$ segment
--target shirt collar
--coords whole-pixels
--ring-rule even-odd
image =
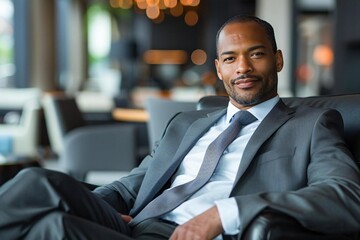
[[[256,105],[252,107],[247,110],[248,111],[251,113],[261,122],[272,109],[277,103],[280,99],[278,95],[268,100]],[[231,119],[234,114],[240,110],[236,107],[229,101],[227,109],[226,122],[230,122]]]

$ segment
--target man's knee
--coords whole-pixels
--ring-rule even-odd
[[[31,167],[21,170],[18,174],[18,176],[24,177],[28,179],[37,178],[40,176],[45,175],[45,171],[47,171],[48,170],[38,167]]]
[[[22,181],[27,181],[31,182],[35,180],[36,181],[43,180],[44,178],[47,179],[51,179],[60,177],[64,177],[66,174],[55,171],[50,170],[39,167],[28,167],[30,168],[26,168],[20,171],[16,177],[18,178],[25,179]]]

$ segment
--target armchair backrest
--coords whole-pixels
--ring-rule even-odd
[[[71,97],[58,97],[53,99],[56,113],[60,121],[60,125],[63,136],[64,135],[74,129],[85,126],[87,125],[82,113],[77,105],[75,98]]]
[[[347,143],[354,156],[357,163],[360,167],[360,93],[355,94],[349,94],[326,96],[304,97],[295,97],[281,98],[287,105],[291,107],[295,107],[301,105],[306,105],[310,106],[335,109],[341,113],[344,123],[344,129],[345,131],[344,136]],[[227,106],[228,101],[228,97],[222,96],[206,96],[199,100],[197,107],[199,109],[207,108],[212,107],[222,107]]]
[[[182,111],[186,111],[195,110],[197,106],[197,102],[179,101],[167,99],[153,98],[149,98],[144,106],[149,114],[150,118],[147,123],[150,149],[153,149],[155,141],[159,140],[165,128],[168,121],[177,113]]]
[[[72,130],[86,125],[86,122],[83,117],[81,112],[78,107],[74,98],[66,96],[60,95],[61,96],[53,95],[46,95],[43,100],[43,105],[46,123],[50,142],[52,150],[59,155],[62,151],[63,147],[63,139],[65,135]]]

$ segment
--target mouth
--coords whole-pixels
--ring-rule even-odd
[[[248,89],[254,87],[256,83],[257,83],[259,79],[255,77],[248,77],[246,78],[236,79],[233,81],[233,85],[235,85],[239,88],[244,89]]]

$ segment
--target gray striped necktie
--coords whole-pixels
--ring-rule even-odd
[[[133,226],[144,220],[162,215],[172,210],[188,199],[191,195],[201,188],[204,184],[208,182],[212,175],[224,151],[227,147],[237,136],[241,128],[257,120],[249,111],[238,111],[232,118],[231,124],[209,145],[206,151],[203,162],[201,166],[198,174],[194,180],[175,187],[165,191],[160,195],[154,199],[131,221],[130,225]]]

